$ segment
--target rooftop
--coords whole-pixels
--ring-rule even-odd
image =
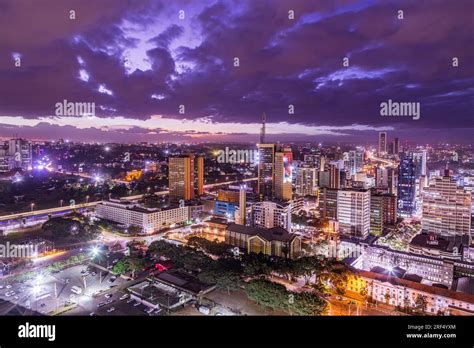
[[[268,241],[272,241],[274,240],[284,242],[288,242],[297,236],[289,232],[285,229],[280,227],[275,227],[268,229],[255,227],[245,226],[233,223],[228,226],[228,230],[235,232],[254,236],[257,235]]]
[[[155,279],[157,282],[161,282],[174,287],[188,292],[194,295],[199,295],[207,293],[215,289],[215,284],[209,284],[201,282],[199,279],[183,271],[171,269],[163,272],[156,276]]]

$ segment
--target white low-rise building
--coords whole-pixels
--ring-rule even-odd
[[[368,299],[394,306],[411,309],[416,308],[421,298],[423,298],[426,305],[425,312],[432,314],[459,315],[474,315],[474,295],[456,291],[399,278],[389,275],[371,272],[367,271],[357,270],[355,275],[350,277],[348,281],[347,290],[366,295]]]
[[[190,219],[190,208],[187,206],[174,206],[162,209],[156,208],[147,208],[135,203],[127,203],[113,200],[111,201],[104,201],[98,204],[96,208],[96,213],[97,217],[129,226],[137,226],[142,228],[143,232],[150,233],[162,229],[167,228],[175,224],[184,223]]]

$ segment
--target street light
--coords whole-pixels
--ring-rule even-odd
[[[35,204],[33,201],[31,204],[31,211],[33,212]]]
[[[99,254],[100,250],[97,246],[95,246],[91,248],[91,253],[93,258]]]

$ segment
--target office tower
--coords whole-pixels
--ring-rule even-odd
[[[252,215],[251,225],[257,227],[266,228],[281,227],[291,231],[291,220],[292,206],[291,202],[286,202],[282,204],[270,201],[262,201],[262,202],[253,203],[251,217]]]
[[[245,187],[241,187],[239,191],[239,205],[238,214],[236,214],[236,223],[245,226],[246,222],[246,192]]]
[[[367,237],[370,231],[370,191],[366,190],[354,190],[344,189],[342,190],[338,190],[337,195],[337,219],[339,222],[340,231],[344,234],[361,238]]]
[[[416,193],[416,167],[413,158],[413,154],[409,152],[402,153],[398,170],[398,215],[405,217],[411,217],[414,213],[416,209],[415,197]]]
[[[423,190],[422,230],[429,233],[433,233],[447,237],[462,236],[470,236],[471,222],[471,209],[472,211],[471,193],[458,186],[455,180],[446,171],[444,176],[436,178],[432,181],[430,185]]]
[[[399,138],[394,138],[392,145],[392,154],[397,155],[399,154],[400,150]]]
[[[395,168],[389,168],[391,167],[387,168],[388,188],[388,193],[391,194],[397,194],[398,180],[397,172]]]
[[[273,197],[274,183],[274,172],[275,150],[275,144],[258,144],[259,153],[258,174],[258,193],[261,199],[270,199]]]
[[[378,151],[378,155],[383,155],[387,153],[387,133],[385,132],[379,132],[379,142]]]
[[[262,122],[260,134],[260,144],[265,144],[266,126],[266,114],[267,113],[263,112],[262,117]]]
[[[375,186],[378,188],[388,188],[389,183],[388,175],[389,177],[389,172],[387,168],[377,168],[375,172]]]
[[[186,200],[190,200],[194,198],[196,194],[200,195],[204,192],[203,188],[204,178],[204,161],[203,157],[196,157],[191,154],[169,158],[169,196],[172,201],[178,201],[182,199]]]
[[[309,155],[304,155],[304,163],[309,166],[312,167],[316,168],[320,168],[320,154],[313,154]]]
[[[30,142],[26,140],[19,138],[15,138],[9,140],[0,147],[0,172],[6,172],[12,170],[17,170],[30,171],[32,168],[32,146]]]
[[[8,172],[9,171],[9,167],[8,154],[7,156],[8,151],[6,146],[4,144],[0,143],[0,173]]]
[[[275,155],[274,183],[274,193],[273,197],[277,199],[284,200],[292,200],[292,153],[291,148],[286,148],[281,151],[276,152]]]
[[[323,188],[320,192],[319,206],[319,210],[320,218],[326,218],[337,219],[337,195],[338,191],[337,189]]]
[[[195,168],[196,192],[198,196],[200,196],[204,194],[204,158],[203,156],[199,156],[195,158],[195,163],[196,167]]]
[[[371,194],[370,201],[370,234],[378,236],[382,235],[383,229],[383,199],[381,195],[375,194]]]
[[[330,172],[327,170],[323,170],[325,171],[319,171],[318,174],[318,186],[321,188],[329,188],[330,186]]]
[[[303,167],[299,167],[297,171],[296,180],[296,194],[300,196],[314,195],[316,190],[317,184],[317,169],[312,167],[306,166]]]
[[[329,164],[329,188],[338,189],[340,188],[340,171],[337,167],[337,166],[333,164]]]
[[[339,229],[339,223],[335,220],[329,219],[328,221],[327,228],[325,228],[325,231],[327,235],[326,238],[328,246],[328,253],[327,257],[332,258],[339,259],[339,251],[341,242],[340,238]]]
[[[322,155],[320,158],[320,167],[319,169],[320,171],[324,171],[325,170],[326,162],[326,156]]]
[[[349,176],[355,175],[358,172],[363,169],[363,163],[364,151],[360,150],[350,150],[352,151],[345,152],[343,156],[344,162],[344,166],[346,170],[349,174]]]
[[[372,192],[370,198],[370,230],[371,234],[376,235],[382,235],[383,229],[386,225],[395,225],[397,218],[396,210],[397,206],[396,196],[392,194]]]
[[[422,151],[413,153],[413,160],[415,164],[415,174],[416,178],[418,178],[423,175],[426,176],[427,172],[427,154],[425,150]]]

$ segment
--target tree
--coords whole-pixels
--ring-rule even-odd
[[[225,289],[230,296],[230,290],[240,290],[242,283],[239,273],[235,271],[223,269],[222,267],[213,267],[200,273],[198,277],[202,282],[216,284],[218,288]]]
[[[264,306],[269,307],[275,310],[288,310],[289,298],[289,294],[286,289],[283,285],[273,283],[266,280],[256,279],[248,282],[245,286],[245,291],[248,297],[253,300],[257,302],[257,304]]]
[[[266,255],[260,253],[260,254],[251,253],[249,254],[244,254],[242,258],[242,262],[243,272],[245,276],[253,277],[257,276],[259,277],[263,277],[270,274],[271,270],[269,259]]]
[[[419,294],[418,294],[415,300],[415,309],[419,314],[423,314],[426,311],[428,303],[427,298],[426,296]]]
[[[293,303],[291,307],[292,312],[298,315],[320,315],[324,313],[327,309],[327,305],[325,301],[318,296],[312,293],[308,292],[303,292],[299,293],[295,293]]]
[[[188,239],[188,245],[205,251],[208,253],[218,256],[220,256],[228,252],[228,250],[232,248],[232,246],[228,244],[221,242],[214,241],[210,241],[204,238],[196,236],[193,236]]]
[[[132,278],[134,278],[136,272],[142,270],[144,267],[145,262],[144,259],[140,259],[135,257],[124,257],[116,263],[112,269],[112,273],[113,272],[117,274],[123,274],[131,272],[132,274]]]

